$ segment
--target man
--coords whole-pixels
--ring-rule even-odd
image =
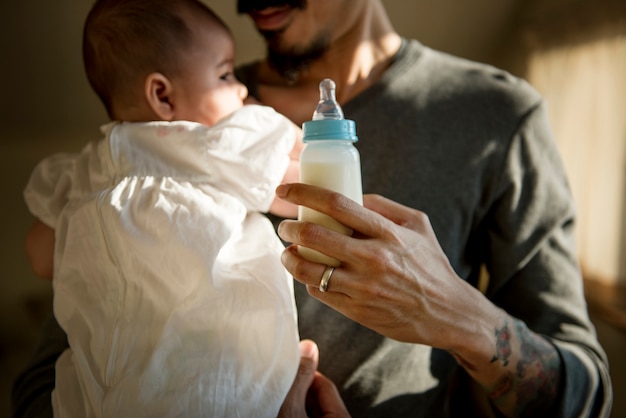
[[[291,245],[283,255],[283,263],[304,286],[296,286],[301,336],[316,341],[322,354],[319,370],[337,384],[352,416],[582,416],[609,416],[612,395],[605,354],[599,345],[587,313],[573,243],[574,208],[541,98],[528,84],[494,68],[451,57],[401,37],[393,30],[380,0],[238,0],[238,12],[249,14],[267,44],[267,58],[240,69],[237,75],[248,87],[251,95],[299,123],[310,119],[318,97],[318,82],[331,77],[346,117],[356,121],[365,193],[378,193],[393,200],[366,195],[363,208],[330,192],[301,185],[280,186],[277,193],[286,200],[327,213],[356,231],[352,238],[301,222],[284,221],[277,230],[284,240],[316,249],[342,261],[329,280],[326,266],[303,260]],[[489,276],[489,284],[477,291],[483,265]],[[323,276],[329,291],[317,289]]]
[[[339,237],[324,230],[293,222],[283,223],[279,231],[283,239],[324,251],[343,262],[332,274],[326,293],[316,290],[326,266],[304,261],[288,248],[282,260],[297,279],[309,286],[297,286],[301,338],[312,338],[320,348],[319,370],[336,383],[353,416],[487,416],[495,414],[541,416],[608,416],[612,397],[605,356],[597,341],[585,307],[580,276],[572,243],[573,213],[572,202],[538,95],[525,84],[500,71],[440,54],[414,41],[403,40],[395,33],[379,0],[239,1],[240,11],[249,13],[268,40],[268,58],[239,72],[239,78],[247,83],[251,94],[300,123],[309,119],[318,100],[318,82],[327,77],[337,83],[337,96],[347,117],[357,122],[365,192],[381,194],[399,203],[372,196],[366,197],[363,209],[322,190],[295,185],[278,188],[280,197],[327,212],[357,231],[353,237]],[[43,343],[50,351],[21,376],[16,397],[49,402],[51,367],[55,360],[54,342],[63,349],[63,334],[53,326]],[[483,264],[491,277],[484,296],[475,289]],[[302,399],[311,377],[297,379],[294,392]],[[315,362],[307,361],[309,375]]]

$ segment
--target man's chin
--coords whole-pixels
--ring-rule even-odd
[[[321,36],[315,41],[305,47],[297,48],[277,45],[280,43],[280,33],[267,34],[273,38],[267,40],[268,47],[267,56],[267,60],[271,67],[276,71],[284,78],[292,82],[297,81],[300,74],[308,69],[311,64],[322,56],[329,47],[329,36]]]

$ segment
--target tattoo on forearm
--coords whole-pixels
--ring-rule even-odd
[[[496,352],[491,360],[492,363],[498,360],[502,361],[504,366],[508,366],[509,357],[511,354],[511,343],[510,339],[511,335],[508,325],[508,321],[505,321],[503,327],[499,329],[495,329],[496,341]]]
[[[514,415],[521,415],[532,416],[535,412],[545,410],[551,406],[557,394],[560,381],[560,359],[556,350],[547,340],[529,330],[523,322],[515,320],[514,329],[516,338],[519,342],[519,356],[513,356],[517,363],[511,360],[515,370],[507,372],[503,375],[497,385],[491,391],[489,396],[497,404],[505,404],[513,405]],[[496,352],[491,361],[501,360],[504,366],[508,365],[512,352],[510,330],[506,321],[504,326],[496,331]]]

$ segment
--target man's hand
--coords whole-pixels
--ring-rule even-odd
[[[349,415],[334,383],[317,371],[319,359],[319,353],[317,345],[312,340],[302,340],[300,344],[301,362],[293,384],[279,412],[279,418],[298,418],[313,417],[336,418],[348,418]]]

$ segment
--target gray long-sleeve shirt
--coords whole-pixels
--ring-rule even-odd
[[[491,277],[485,294],[494,303],[525,322],[531,330],[546,336],[558,349],[564,370],[559,405],[549,416],[608,416],[612,397],[606,357],[599,344],[587,312],[574,244],[574,205],[541,97],[525,82],[493,67],[469,61],[426,48],[417,41],[405,41],[391,66],[377,83],[342,106],[345,115],[356,122],[361,157],[364,193],[377,193],[428,214],[438,239],[458,275],[476,286],[482,264]],[[461,401],[464,386],[451,396],[453,382],[467,381],[450,354],[429,347],[392,341],[351,321],[309,296],[303,286],[296,287],[301,337],[314,339],[319,345],[321,354],[320,370],[337,384],[353,416],[435,417],[449,415],[471,416],[471,408]],[[254,63],[242,68],[238,76],[255,96],[257,85]]]

